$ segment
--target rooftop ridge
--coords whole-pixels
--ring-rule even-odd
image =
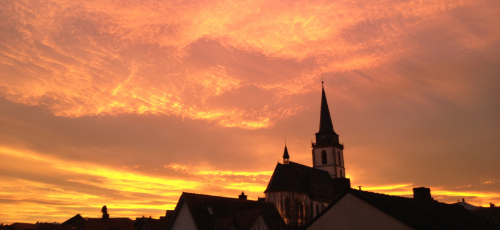
[[[111,217],[103,219],[102,217],[92,218],[94,217],[90,217],[86,219],[89,220],[112,220],[123,219],[127,219],[132,220],[131,218],[127,217]]]
[[[197,193],[185,192],[184,191],[182,195],[186,195],[184,194],[191,195],[202,196],[207,197],[220,198],[229,199],[233,199],[239,201],[245,202],[249,201],[253,201],[257,202],[257,200],[242,200],[236,197],[237,198],[222,196],[210,195]]]

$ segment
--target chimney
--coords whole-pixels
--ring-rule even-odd
[[[495,204],[491,203],[490,204],[490,208],[495,208]]]
[[[247,194],[246,196],[242,190],[242,192],[240,196],[239,194],[239,200],[247,200]]]
[[[414,197],[412,197],[416,200],[427,201],[431,201],[433,200],[431,196],[430,188],[420,187],[418,188],[413,188]]]
[[[102,219],[109,219],[109,214],[107,212],[107,207],[105,206],[103,206],[101,212],[103,213],[102,215]]]

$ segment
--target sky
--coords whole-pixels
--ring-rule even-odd
[[[276,165],[281,159],[286,141],[291,161],[312,166],[311,144],[318,129],[322,81],[324,86],[334,127],[345,147],[344,154],[347,177],[351,178],[352,187],[375,192],[412,197],[412,187],[430,187],[433,198],[441,202],[452,203],[462,199],[474,205],[483,206],[500,202],[500,4],[497,0],[281,0],[216,1],[190,0],[4,0],[0,7],[0,222],[62,222],[78,213],[86,217],[100,217],[101,206],[107,205],[111,217],[160,217],[174,208],[182,192],[188,192],[235,197],[243,191],[252,199],[261,198]]]

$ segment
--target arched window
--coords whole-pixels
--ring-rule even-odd
[[[327,164],[327,155],[325,150],[324,150],[321,152],[322,164]]]
[[[286,218],[290,218],[291,207],[290,200],[287,196],[285,199],[285,216]]]
[[[316,216],[319,215],[320,211],[320,207],[319,204],[316,204]]]
[[[299,206],[299,223],[301,226],[303,222],[304,224],[304,207],[302,203],[300,203]]]

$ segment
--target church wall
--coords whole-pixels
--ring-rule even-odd
[[[306,194],[304,194],[293,192],[281,191],[283,192],[270,192],[266,193],[266,201],[274,203],[280,214],[287,225],[292,226],[302,226],[306,224],[315,217],[312,206],[313,202]]]
[[[329,204],[330,203],[316,201],[312,201],[312,206],[313,208],[312,213],[313,211],[313,216],[315,217],[321,213]]]
[[[306,225],[326,208],[329,204],[329,203],[311,200],[308,195],[299,193],[282,191],[283,192],[270,192],[266,193],[266,201],[274,203],[280,214],[287,225],[298,226],[302,226]],[[288,198],[290,202],[290,212],[287,216],[286,198]],[[301,215],[299,206],[301,203],[302,213]],[[293,201],[299,201],[297,202],[291,202]]]
[[[266,223],[265,222],[261,215],[259,215],[259,216],[252,227],[251,228],[250,230],[268,230],[270,229]]]

